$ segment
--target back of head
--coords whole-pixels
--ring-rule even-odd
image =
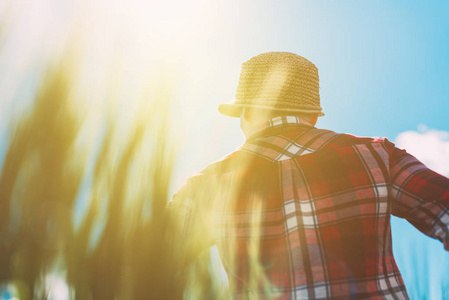
[[[296,116],[306,120],[310,120],[318,117],[317,113],[290,112],[286,111],[281,111],[269,109],[257,108],[248,108],[243,108],[241,116],[247,121],[256,124],[271,119],[278,117],[289,116]]]

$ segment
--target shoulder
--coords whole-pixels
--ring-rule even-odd
[[[177,192],[187,192],[190,190],[196,189],[199,187],[205,188],[204,187],[218,182],[228,175],[232,176],[237,174],[242,175],[256,172],[261,168],[265,168],[269,165],[267,161],[260,158],[247,152],[237,149],[219,160],[208,165],[203,169],[198,172],[191,174],[186,180],[186,184]]]
[[[361,137],[346,133],[342,133],[336,135],[334,139],[327,144],[325,148],[335,148],[346,147],[361,144],[378,144],[384,146],[388,149],[393,149],[396,145],[390,141],[385,137]]]
[[[229,154],[220,160],[212,163],[199,172],[192,176],[217,176],[226,174],[230,173],[243,171],[252,168],[254,168],[262,164],[266,164],[266,161],[261,159],[258,157],[247,152],[237,149],[237,150]]]

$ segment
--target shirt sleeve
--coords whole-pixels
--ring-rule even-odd
[[[178,219],[178,226],[185,250],[193,258],[206,249],[207,249],[213,245],[212,232],[213,228],[210,223],[210,213],[208,210],[205,191],[206,189],[202,188],[202,183],[203,179],[201,175],[196,175],[188,178],[187,183],[173,195],[168,205],[169,212],[173,218]]]
[[[393,215],[400,217],[405,219],[422,232],[431,237],[439,240],[444,244],[444,248],[449,252],[449,179],[433,171],[428,168],[416,158],[405,151],[397,148],[393,146],[391,152],[390,170],[391,190],[391,196],[393,199]]]

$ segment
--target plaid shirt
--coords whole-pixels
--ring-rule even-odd
[[[187,183],[173,198],[173,203],[183,203],[186,213],[186,236],[199,232],[204,245],[217,244],[234,293],[234,299],[246,299],[252,292],[256,299],[408,299],[404,284],[393,257],[390,224],[390,214],[404,218],[425,234],[443,242],[445,249],[449,251],[449,179],[430,170],[415,158],[386,139],[362,138],[315,128],[302,118],[286,116],[272,119],[233,153],[190,178]],[[269,284],[252,291],[248,289],[254,262],[249,253],[253,247],[257,240],[257,259]]]

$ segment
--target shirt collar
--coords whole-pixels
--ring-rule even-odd
[[[256,132],[253,133],[247,140],[251,140],[261,136],[269,134],[272,130],[277,129],[286,129],[291,127],[304,126],[314,128],[314,125],[305,119],[297,116],[280,116],[268,120],[260,125]]]

